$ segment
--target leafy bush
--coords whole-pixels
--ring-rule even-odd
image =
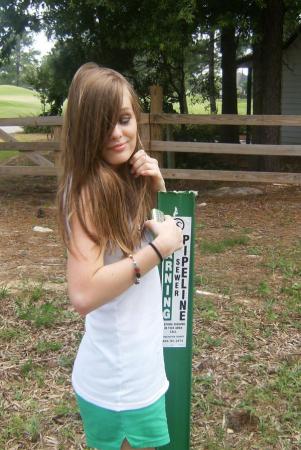
[[[31,125],[27,125],[23,127],[24,131],[24,133],[29,134],[38,133],[47,134],[51,134],[52,130],[52,126],[48,126],[44,125],[43,126]],[[39,115],[39,117],[43,117],[53,115],[49,112],[44,112]]]

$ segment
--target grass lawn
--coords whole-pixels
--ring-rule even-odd
[[[38,115],[41,111],[41,104],[38,95],[33,91],[20,87],[5,85],[0,85],[0,117],[18,117],[30,115]],[[210,112],[208,102],[203,102],[200,97],[193,100],[188,96],[188,108],[190,114],[209,114]],[[238,99],[238,114],[246,114],[246,99]],[[221,114],[221,100],[217,100],[218,113]],[[177,111],[179,108],[178,104],[173,105]]]
[[[191,450],[296,450],[301,448],[301,396],[300,322],[301,312],[301,229],[300,212],[301,192],[298,187],[262,186],[263,196],[243,198],[213,198],[201,189],[196,210],[195,275],[193,347],[193,382],[191,436]],[[54,204],[56,180],[45,177],[35,181],[25,178],[18,183],[14,180],[0,180],[0,188],[3,195],[0,204],[0,227],[4,238],[0,242],[0,250],[5,256],[0,267],[0,352],[2,356],[0,384],[0,450],[10,450],[20,448],[27,450],[55,448],[59,450],[85,449],[82,425],[70,383],[72,365],[84,328],[83,319],[73,311],[66,294],[65,275],[65,254],[57,232],[46,234],[33,234],[32,227],[37,224],[56,230],[56,211]],[[43,208],[46,217],[38,218],[36,213],[39,207]]]
[[[202,101],[201,97],[197,98],[197,96],[192,102],[192,98],[188,97],[188,108],[189,114],[210,114],[210,112],[209,103],[207,102]],[[238,114],[246,114],[246,107],[247,109],[246,99],[238,99]],[[217,103],[218,114],[221,114],[222,104],[221,100],[218,100]],[[178,111],[179,111],[179,107],[177,103],[175,105],[174,103],[174,108]]]
[[[38,95],[34,91],[16,86],[6,85],[0,85],[0,118],[35,116],[39,115],[41,112],[41,104]],[[0,151],[0,163],[18,154],[17,151],[4,150],[6,151]],[[34,140],[31,135],[24,135],[30,137],[30,139],[23,138],[22,140]]]
[[[12,150],[2,150],[4,151],[0,151],[0,164],[3,160],[4,161],[18,154],[19,152]]]
[[[28,89],[23,88],[14,86],[6,85],[0,85],[0,117],[3,118],[17,117],[28,116],[35,116],[40,114],[41,110],[41,104],[38,96],[35,92]]]

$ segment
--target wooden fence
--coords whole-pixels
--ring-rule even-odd
[[[208,125],[287,126],[301,126],[301,116],[289,115],[260,116],[254,115],[192,115],[166,114],[162,113],[162,101],[153,101],[150,114],[141,114],[142,139],[145,149],[155,153],[160,158],[163,152],[170,152],[243,155],[301,156],[301,145],[273,145],[235,144],[196,142],[178,142],[162,140],[162,125],[176,125],[181,124]],[[31,117],[29,118],[20,118],[0,119],[0,126],[51,126],[54,130],[52,139],[48,141],[30,142],[21,141],[0,130],[0,150],[18,150],[36,165],[25,166],[11,165],[3,162],[0,166],[0,176],[29,175],[57,175],[59,170],[58,158],[59,152],[59,139],[62,122],[62,117]],[[205,170],[162,168],[162,173],[166,179],[209,180],[276,183],[293,184],[301,184],[301,173],[240,171],[226,170]],[[55,158],[47,158],[51,151],[55,153]],[[156,98],[153,91],[152,97]]]

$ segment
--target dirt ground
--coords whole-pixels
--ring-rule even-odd
[[[26,279],[33,281],[50,283],[64,280],[65,268],[64,249],[58,239],[55,202],[56,182],[52,177],[25,177],[0,180],[0,229],[1,233],[0,250],[1,263],[0,274],[0,283],[15,288]],[[212,197],[214,190],[225,185],[216,183],[214,186],[193,182],[185,186],[198,192],[197,225],[204,224],[205,232],[200,231],[199,239],[204,236],[208,239],[217,239],[224,236],[224,230],[246,229],[251,240],[256,241],[263,239],[272,250],[275,245],[285,247],[290,246],[297,238],[301,237],[301,187],[260,185],[254,186],[263,191],[263,195],[242,197]],[[201,266],[205,272],[210,272],[210,277],[214,280],[220,279],[226,288],[235,286],[241,289],[242,285],[252,284],[258,277],[260,271],[250,258],[241,259],[236,251],[227,256],[227,267],[225,267],[223,257],[207,257],[202,261],[202,255],[196,250],[196,272]],[[32,231],[34,226],[50,227],[54,233],[40,233]],[[174,181],[169,187],[178,187]],[[207,201],[207,206],[198,206]],[[180,188],[185,187],[182,181]]]
[[[52,177],[47,179],[25,177],[21,179],[6,179],[0,180],[0,193],[1,197],[0,210],[0,224],[1,236],[0,253],[1,259],[0,282],[12,288],[19,287],[24,280],[54,282],[58,280],[64,280],[65,270],[64,250],[58,238],[56,219],[55,197],[56,187],[55,181]],[[41,226],[51,228],[53,233],[41,233],[32,231],[34,226]],[[44,217],[38,218],[41,209],[40,214]]]
[[[274,397],[283,394],[274,390],[266,400],[250,391],[252,386],[262,390],[264,396],[270,391],[268,377],[279,373],[277,367],[291,357],[298,374],[300,384],[300,303],[283,320],[282,297],[288,277],[295,286],[301,273],[297,263],[301,246],[301,188],[275,185],[257,185],[263,195],[212,197],[212,190],[230,183],[208,185],[194,182],[181,187],[200,191],[197,201],[197,227],[195,261],[196,284],[194,326],[192,427],[191,448],[195,450],[210,449],[298,449],[301,444],[300,417],[294,417],[288,427],[279,420],[278,414],[285,399],[277,403]],[[55,202],[56,181],[52,178],[35,178],[0,179],[0,288],[8,292],[0,301],[1,320],[0,329],[5,337],[0,344],[0,416],[3,428],[0,447],[6,450],[25,448],[45,449],[52,448],[69,450],[85,448],[80,422],[72,397],[69,379],[72,361],[83,325],[82,320],[71,311],[65,292],[65,251],[58,238]],[[41,285],[46,299],[55,298],[56,306],[60,301],[65,318],[49,328],[34,328],[28,318],[19,313],[21,297]],[[60,341],[61,348],[38,353],[36,343],[41,340]],[[19,329],[26,334],[9,339],[8,329]],[[35,226],[49,227],[53,232],[41,233],[32,231]],[[23,420],[30,415],[34,418],[23,427],[12,416]],[[224,250],[220,247],[211,247],[213,243],[227,246]],[[296,414],[295,404],[290,403],[292,414]],[[240,417],[235,419],[230,415],[233,411]],[[285,257],[292,254],[297,257],[293,260]],[[269,421],[273,413],[276,420]]]

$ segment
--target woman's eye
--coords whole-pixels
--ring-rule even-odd
[[[131,116],[127,115],[128,116],[123,116],[119,119],[119,123],[122,125],[124,125],[128,124],[131,118]]]

